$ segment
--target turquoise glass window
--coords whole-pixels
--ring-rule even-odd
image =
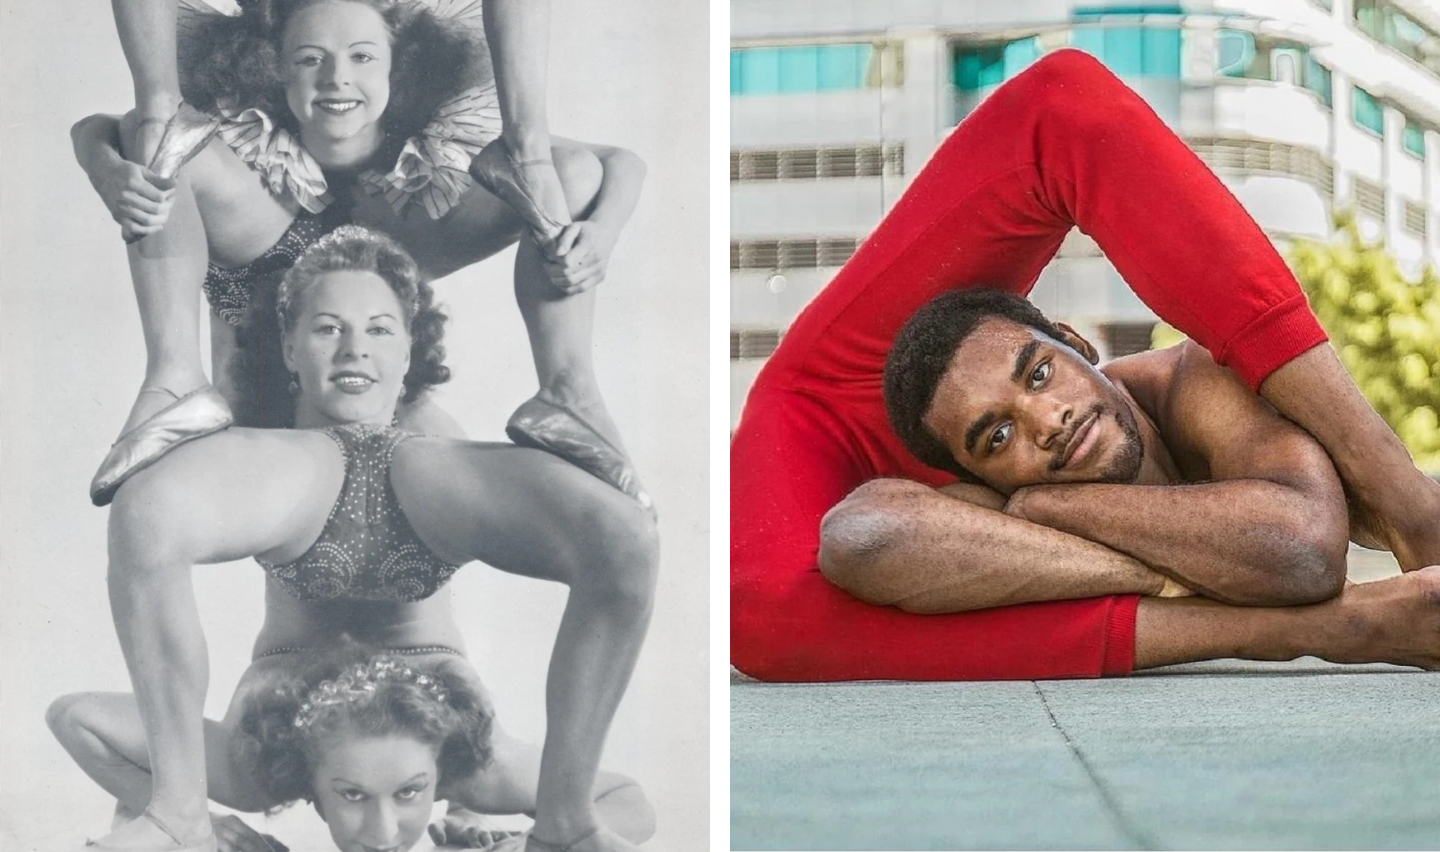
[[[1317,94],[1322,102],[1328,107],[1333,106],[1332,85],[1332,77],[1330,69],[1321,64],[1312,57],[1307,55],[1303,76],[1303,85]]]
[[[739,48],[731,51],[730,90],[732,95],[763,95],[805,93],[865,88],[867,74],[874,52],[872,43],[853,44],[801,45],[770,48]]]
[[[1421,159],[1425,159],[1425,148],[1424,129],[1422,125],[1407,116],[1403,132],[1402,145],[1406,151]]]
[[[1071,45],[1092,54],[1118,75],[1133,77],[1159,77],[1179,80],[1181,60],[1181,30],[1177,27],[1153,27],[1111,26],[1102,24],[1077,26],[1071,33]]]
[[[1383,109],[1379,101],[1366,91],[1358,87],[1354,87],[1352,91],[1352,117],[1355,124],[1382,136],[1384,132],[1384,122]]]
[[[1018,74],[1036,60],[1041,53],[1038,38],[1030,37],[1010,42],[980,45],[968,45],[956,48],[953,75],[954,85],[965,92],[990,89]]]

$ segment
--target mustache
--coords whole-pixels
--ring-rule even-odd
[[[1071,427],[1065,434],[1059,444],[1060,448],[1050,462],[1048,468],[1051,473],[1058,472],[1063,466],[1066,455],[1078,429],[1093,418],[1097,418],[1106,411],[1104,405],[1097,402],[1090,407],[1083,415],[1074,419]]]

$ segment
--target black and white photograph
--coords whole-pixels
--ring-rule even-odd
[[[705,4],[582,0],[3,0],[0,71],[0,317],[0,587],[1,847],[36,852],[392,852],[471,848],[532,852],[707,848],[710,836],[709,549],[709,10]]]

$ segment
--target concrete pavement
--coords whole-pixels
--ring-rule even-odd
[[[1337,666],[1312,658],[1280,665],[1222,661],[1159,669],[1124,679],[995,683],[870,683],[785,685],[731,682],[731,844],[743,849],[1440,849],[1440,674],[1389,666]],[[1393,562],[1365,553],[1351,576],[1369,580],[1394,572]]]

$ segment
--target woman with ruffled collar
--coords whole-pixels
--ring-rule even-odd
[[[477,559],[499,570],[565,584],[569,591],[549,664],[546,689],[546,739],[535,782],[535,826],[528,852],[614,852],[635,847],[600,823],[594,799],[600,753],[645,637],[653,605],[658,556],[654,516],[632,499],[556,456],[535,449],[414,434],[393,426],[400,403],[421,404],[430,388],[448,379],[440,338],[444,319],[417,264],[391,238],[353,226],[342,226],[311,245],[282,277],[270,315],[254,321],[279,327],[279,356],[294,378],[287,394],[274,402],[295,429],[231,428],[178,447],[131,477],[117,493],[109,519],[111,608],[144,733],[148,801],[142,814],[92,844],[97,852],[213,852],[216,843],[207,818],[207,755],[214,751],[202,721],[209,660],[190,575],[195,566],[255,558],[267,573],[266,619],[255,645],[256,661],[308,653],[351,640],[402,653],[442,649],[458,655],[464,644],[444,587],[457,568]],[[154,236],[161,261],[135,270],[171,282],[202,273],[204,233],[171,226]],[[216,791],[239,796],[221,761]],[[176,207],[190,204],[184,182],[177,189]]]
[[[486,258],[519,239],[514,290],[529,333],[541,390],[514,413],[506,427],[512,441],[558,454],[650,507],[598,391],[590,353],[595,285],[603,278],[610,253],[638,198],[644,164],[627,150],[549,137],[543,110],[546,3],[506,0],[472,0],[243,0],[240,15],[221,15],[196,0],[182,0],[178,22],[174,0],[137,0],[115,5],[121,40],[136,83],[137,108],[122,119],[92,115],[73,129],[77,157],[129,240],[131,270],[167,265],[153,236],[163,228],[203,227],[209,247],[208,275],[134,275],[148,354],[145,383],[118,440],[91,485],[92,500],[104,506],[127,477],[183,442],[229,426],[232,406],[246,425],[278,425],[264,399],[244,398],[223,381],[208,385],[199,358],[198,278],[213,310],[212,351],[217,368],[227,362],[246,308],[310,243],[342,222],[362,223],[400,239],[432,279]],[[459,425],[432,404],[402,406],[398,423],[416,431],[459,436]],[[176,180],[192,186],[194,202],[175,192]],[[178,49],[166,49],[178,26]]]

